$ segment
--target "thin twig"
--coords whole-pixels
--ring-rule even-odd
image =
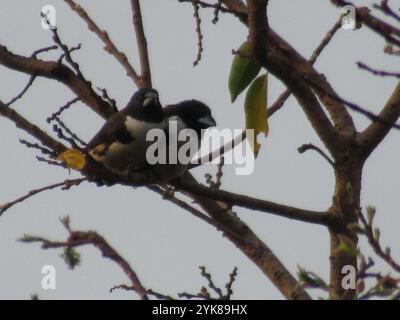
[[[28,90],[32,85],[35,79],[36,79],[36,75],[31,75],[27,83],[23,89],[18,95],[13,98],[7,103],[5,104],[8,106],[12,105],[15,102],[21,98]]]
[[[37,55],[41,53],[46,52],[57,49],[58,47],[57,45],[53,45],[51,46],[45,47],[34,51],[31,55],[31,58],[37,58]]]
[[[68,48],[67,49],[68,54],[72,53],[73,51],[80,50],[82,46],[80,43],[78,45],[74,47]],[[66,53],[64,52],[59,58],[57,61],[57,63],[62,63],[62,60],[66,57]]]
[[[7,210],[13,206],[24,201],[29,198],[45,191],[54,189],[60,187],[64,190],[64,189],[68,189],[72,186],[78,185],[83,182],[87,180],[87,178],[78,178],[80,179],[67,180],[57,183],[46,186],[38,189],[34,189],[30,191],[26,194],[10,202],[8,202],[0,206],[0,216]]]
[[[333,168],[334,166],[334,161],[332,161],[328,155],[327,155],[319,148],[310,143],[306,144],[304,144],[297,149],[300,154],[301,154],[309,150],[313,150],[320,154]]]
[[[64,44],[61,40],[58,34],[57,28],[55,26],[54,28],[50,28],[50,29],[53,34],[53,40],[60,49],[64,52],[62,56],[59,58],[58,63],[61,63],[63,56],[66,60],[72,67],[76,72],[78,78],[86,82],[87,82],[80,70],[79,65],[75,62],[73,60],[70,54],[73,50],[81,49],[79,44],[76,48],[70,50],[67,45]],[[47,23],[50,27],[50,24],[49,19],[47,15],[43,13],[41,13],[42,17],[46,19]]]
[[[400,22],[400,15],[396,14],[389,6],[388,4],[388,0],[382,0],[380,4],[381,5],[373,4],[373,6],[374,8],[379,10],[386,14],[386,15],[390,16],[395,19],[399,22]]]
[[[126,260],[113,248],[108,243],[101,235],[93,231],[75,231],[69,230],[69,237],[66,242],[56,241],[51,241],[42,237],[26,236],[20,240],[27,243],[36,242],[42,242],[42,249],[57,248],[65,247],[70,248],[91,244],[100,250],[103,256],[110,259],[119,265],[130,280],[135,291],[138,293],[142,300],[147,300],[148,298],[146,290],[141,283],[137,275]]]
[[[77,97],[69,101],[64,105],[59,108],[58,111],[54,112],[51,116],[46,119],[46,122],[49,123],[54,120],[61,115],[61,113],[68,109],[70,106],[79,101],[80,101],[79,97]]]
[[[197,66],[200,61],[202,57],[203,47],[203,36],[201,28],[201,20],[199,10],[199,5],[197,0],[195,0],[191,3],[193,4],[194,13],[193,15],[195,19],[196,27],[196,32],[198,40],[197,46],[198,46],[197,56],[195,61],[193,63],[193,67]]]
[[[230,300],[233,293],[232,287],[236,279],[237,273],[238,268],[235,266],[233,270],[229,276],[229,280],[227,284],[225,285],[226,291],[225,300]]]
[[[200,266],[199,268],[201,272],[201,276],[202,276],[208,281],[208,285],[210,289],[211,289],[217,294],[219,298],[222,298],[223,296],[222,290],[215,285],[212,279],[211,274],[209,274],[204,266]]]
[[[74,149],[80,150],[82,149],[77,143],[74,138],[72,138],[70,134],[70,136],[66,136],[68,135],[64,134],[63,129],[65,130],[65,128],[63,124],[61,124],[57,121],[58,123],[58,125],[54,124],[52,127],[53,131],[57,134],[57,137],[69,143],[71,147],[76,148]],[[57,119],[59,118],[54,118]],[[69,134],[68,131],[67,133]],[[60,128],[59,126],[60,125]]]
[[[391,77],[395,77],[399,79],[400,79],[400,73],[395,72],[391,72],[380,70],[374,69],[361,62],[357,62],[357,66],[361,69],[368,71],[374,75],[383,77],[387,77],[387,76]]]
[[[101,91],[102,95],[102,98],[107,101],[116,109],[117,109],[116,103],[115,99],[112,99],[109,95],[106,89],[104,88],[97,87],[98,90]]]
[[[76,147],[76,142],[78,142],[81,146],[78,147],[82,148],[80,147],[84,147],[87,145],[85,141],[84,141],[76,134],[70,129],[65,124],[60,118],[56,116],[54,119],[61,128],[62,129],[73,139],[75,143],[73,146]]]
[[[24,139],[20,139],[19,142],[27,147],[27,148],[31,148],[39,150],[42,154],[47,155],[53,158],[57,157],[56,156],[56,153],[52,150],[41,145],[37,143],[33,143],[28,141]]]
[[[217,4],[215,6],[214,13],[214,17],[212,21],[213,24],[216,24],[218,22],[219,18],[219,13],[222,7],[222,0],[218,0]]]
[[[32,74],[29,79],[27,83],[21,92],[16,96],[9,101],[6,105],[9,106],[21,98],[28,90],[32,85],[35,79],[36,79],[36,75],[34,74]],[[50,46],[43,48],[37,50],[32,53],[31,58],[36,58],[38,54],[59,48],[55,45],[51,46]]]
[[[136,41],[139,53],[140,65],[141,72],[140,79],[141,87],[146,87],[151,88],[152,86],[151,75],[150,64],[147,46],[147,42],[143,26],[141,10],[139,0],[131,0],[132,13],[133,23],[135,31],[136,37]]]
[[[169,201],[173,203],[191,213],[205,222],[214,226],[218,229],[221,227],[218,223],[209,217],[207,216],[199,210],[190,205],[184,201],[175,197],[176,196],[167,195],[166,197],[166,191],[162,188],[159,186],[153,185],[151,185],[147,188],[163,196],[164,199]]]
[[[235,10],[229,9],[220,5],[216,4],[211,4],[204,1],[196,0],[178,0],[178,2],[185,3],[192,3],[192,5],[194,1],[197,1],[198,5],[203,8],[213,8],[214,10],[218,9],[220,12],[224,13],[228,13],[236,16],[240,16],[241,14],[241,12]]]
[[[64,0],[70,7],[74,11],[87,23],[89,30],[93,32],[102,40],[105,45],[105,50],[116,58],[126,71],[128,76],[132,79],[137,86],[140,86],[141,83],[140,78],[132,66],[129,62],[126,56],[123,52],[119,51],[110,38],[107,32],[100,29],[83,8],[74,1],[72,0]]]
[[[359,217],[361,222],[364,227],[363,231],[360,232],[365,235],[368,241],[375,253],[387,263],[391,268],[397,272],[400,272],[400,264],[395,261],[392,257],[389,249],[384,250],[381,246],[379,240],[379,231],[373,229],[372,221],[373,223],[373,217],[375,213],[371,214],[371,219],[370,217],[368,221],[359,210]],[[375,211],[374,207],[369,209]]]
[[[36,156],[36,159],[40,162],[44,162],[48,164],[49,165],[57,166],[66,169],[68,168],[64,162],[61,162],[48,159],[38,156]]]

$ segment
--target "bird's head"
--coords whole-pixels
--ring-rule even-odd
[[[140,117],[142,116],[154,121],[157,122],[161,121],[163,118],[163,114],[162,107],[160,103],[158,93],[155,89],[147,88],[141,88],[133,95],[128,104],[126,108],[128,112],[136,117]]]
[[[202,102],[195,100],[187,100],[174,105],[171,105],[163,109],[166,117],[174,116],[178,116],[185,122],[187,126],[193,129],[199,133],[203,129],[205,129],[216,126],[216,120],[212,117],[210,108]]]

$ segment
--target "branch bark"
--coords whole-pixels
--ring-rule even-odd
[[[115,107],[105,101],[98,95],[94,91],[88,82],[82,80],[69,68],[63,64],[50,61],[44,61],[15,54],[9,51],[6,46],[0,44],[0,64],[14,70],[26,73],[26,74],[40,76],[59,81],[65,85],[80,98],[80,100],[88,105],[94,111],[101,116],[107,118],[117,111]]]
[[[184,193],[194,200],[215,220],[230,231],[223,234],[260,269],[271,281],[276,287],[287,299],[300,300],[310,300],[311,298],[300,284],[291,274],[269,247],[263,241],[223,202],[207,199],[203,197],[194,195],[189,192]],[[189,173],[186,173],[185,180],[189,183],[197,183],[196,179]]]
[[[384,120],[384,122],[380,121],[376,121],[371,123],[364,131],[360,133],[357,142],[360,147],[360,151],[363,159],[367,158],[388,134],[392,128],[391,124],[395,124],[400,116],[400,81],[396,86],[391,96],[387,101],[385,105],[382,109],[378,116],[379,118]]]
[[[243,207],[248,209],[261,211],[290,219],[316,224],[327,226],[336,224],[336,222],[332,216],[327,212],[320,212],[301,209],[255,198],[222,190],[210,188],[196,182],[194,183],[184,179],[182,182],[176,185],[178,189],[197,197],[201,197],[205,199],[220,201],[226,204],[230,207],[235,206]]]
[[[140,4],[139,0],[131,0],[132,13],[133,23],[135,31],[136,37],[136,42],[138,47],[140,62],[141,69],[140,84],[141,87],[146,87],[151,88],[152,86],[150,65],[148,51],[147,46],[147,42],[144,31],[142,17]]]
[[[126,56],[123,52],[119,51],[109,36],[108,33],[100,29],[94,21],[87,13],[82,7],[72,0],[64,0],[70,7],[74,11],[87,23],[88,28],[98,36],[102,40],[105,45],[105,50],[115,57],[117,60],[123,67],[126,71],[127,74],[133,81],[139,87],[141,83],[140,78],[135,70],[129,62]]]
[[[66,242],[59,241],[55,242],[41,237],[33,237],[29,236],[20,240],[27,243],[35,242],[42,242],[42,249],[59,248],[71,248],[90,244],[99,249],[103,256],[115,262],[120,267],[130,280],[133,288],[139,295],[142,300],[148,300],[147,292],[136,273],[125,259],[99,234],[93,231],[76,231],[68,230],[70,234]]]

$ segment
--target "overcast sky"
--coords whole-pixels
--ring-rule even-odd
[[[83,184],[68,191],[53,190],[37,196],[14,207],[0,217],[0,299],[27,299],[34,292],[44,299],[89,299],[138,298],[134,293],[120,291],[108,292],[114,285],[129,282],[124,273],[111,261],[102,258],[94,247],[78,248],[83,263],[72,272],[59,257],[61,250],[41,250],[37,244],[23,244],[15,241],[24,234],[33,234],[61,240],[67,236],[58,219],[70,214],[73,229],[96,230],[131,263],[145,287],[172,295],[180,291],[197,292],[205,283],[197,267],[203,264],[222,288],[234,266],[238,266],[238,276],[234,288],[234,299],[282,299],[281,295],[259,269],[215,229],[149,191],[118,186],[98,188],[93,184]],[[191,4],[179,4],[176,0],[146,0],[141,3],[151,60],[153,84],[160,94],[161,103],[166,104],[190,98],[202,100],[211,107],[219,128],[244,128],[243,95],[231,105],[227,85],[232,53],[246,38],[246,28],[233,17],[223,14],[216,25],[212,24],[213,10],[201,10],[204,45],[203,58],[196,68],[191,67],[197,53],[197,40]],[[297,154],[297,147],[308,142],[322,145],[295,100],[291,97],[282,109],[269,120],[270,131],[267,141],[263,144],[252,175],[236,176],[233,165],[224,166],[223,189],[303,208],[325,210],[330,205],[334,183],[332,170],[326,162],[315,153]],[[51,33],[41,28],[40,9],[47,4],[55,5],[58,29],[62,40],[71,47],[82,42],[82,49],[73,55],[85,76],[96,86],[106,88],[122,109],[136,88],[114,58],[104,51],[102,42],[88,30],[85,23],[61,0],[0,0],[0,42],[13,52],[28,56],[35,50],[52,44]],[[375,77],[358,69],[354,63],[360,60],[379,69],[397,71],[398,59],[383,54],[384,40],[365,28],[356,31],[340,30],[316,64],[316,69],[325,74],[339,95],[377,113],[396,85],[396,79]],[[289,221],[263,213],[237,209],[237,213],[277,255],[293,274],[299,265],[329,279],[329,237],[324,227]],[[365,165],[362,187],[362,205],[374,204],[378,211],[376,222],[381,227],[382,243],[392,245],[393,256],[400,256],[397,245],[400,218],[396,196],[400,187],[398,164],[400,160],[400,132],[391,132]],[[19,138],[31,139],[9,121],[0,117],[0,203],[10,201],[32,189],[77,176],[35,160],[35,152],[18,143]],[[340,11],[327,1],[315,0],[270,0],[269,24],[307,58],[339,17]],[[79,2],[102,28],[106,29],[117,46],[137,67],[138,61],[129,1],[83,0]],[[51,133],[51,128],[44,119],[75,96],[66,87],[54,81],[38,78],[26,95],[12,106],[29,120]],[[62,119],[85,140],[90,140],[104,121],[83,104],[77,104],[62,115]],[[0,101],[7,102],[22,89],[29,77],[0,66]],[[56,269],[56,290],[42,290],[41,285],[41,267],[52,264]],[[270,76],[269,99],[271,105],[284,89],[278,80]],[[215,166],[207,165],[193,172],[203,182],[205,172],[215,173]],[[356,127],[361,130],[369,121],[355,114]],[[56,59],[60,53],[46,53],[40,57],[45,60]],[[359,5],[375,1],[354,1]],[[366,249],[365,241],[361,241],[361,248]]]

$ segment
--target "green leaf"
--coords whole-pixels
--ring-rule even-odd
[[[372,224],[374,218],[376,213],[376,211],[375,207],[371,206],[367,206],[366,210],[367,212],[367,220],[369,224]]]
[[[268,78],[268,74],[263,74],[256,78],[252,83],[247,91],[245,101],[245,105],[246,129],[253,129],[254,133],[253,137],[247,136],[250,144],[253,150],[255,157],[257,157],[260,148],[260,144],[258,143],[257,138],[260,133],[264,133],[265,138],[268,134],[269,129],[268,124],[267,101]]]
[[[66,247],[61,255],[61,258],[66,262],[70,269],[74,269],[76,266],[80,264],[81,260],[81,256],[74,248],[70,247]]]
[[[357,256],[358,252],[358,250],[356,246],[350,244],[345,241],[342,240],[339,245],[338,249],[339,251],[344,253],[349,256]]]
[[[239,51],[235,56],[232,63],[229,78],[229,89],[231,97],[232,104],[236,99],[248,86],[257,75],[261,68],[253,59],[247,58],[251,54],[249,46],[247,41],[240,46]]]

